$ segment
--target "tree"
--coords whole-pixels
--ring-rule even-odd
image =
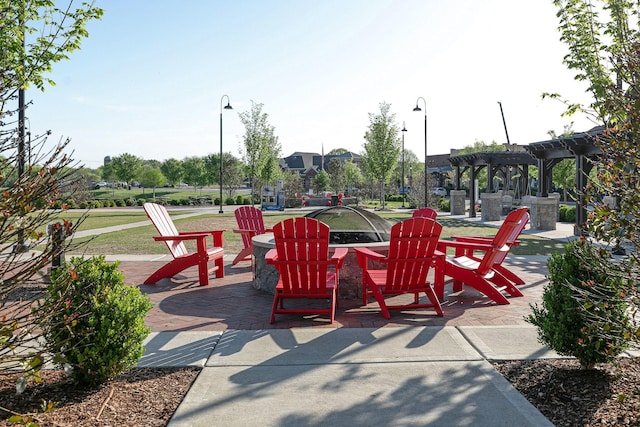
[[[321,170],[315,178],[313,182],[313,188],[315,193],[317,194],[321,192],[326,191],[329,187],[330,181],[330,177],[327,171]]]
[[[0,261],[0,312],[4,313],[0,318],[0,371],[20,369],[27,375],[37,375],[37,371],[55,355],[42,351],[42,331],[37,322],[50,320],[51,313],[29,300],[20,300],[13,297],[23,285],[49,267],[52,261],[60,260],[61,250],[60,237],[72,235],[85,218],[80,219],[74,224],[60,219],[59,200],[62,182],[74,181],[76,165],[65,153],[70,140],[64,138],[50,149],[46,148],[47,135],[33,135],[31,142],[32,153],[37,153],[25,166],[24,153],[20,148],[24,142],[24,135],[18,130],[23,129],[23,116],[28,104],[10,107],[31,84],[42,91],[47,84],[55,83],[44,75],[52,70],[54,64],[68,58],[69,53],[80,48],[81,40],[88,36],[85,26],[89,20],[100,18],[103,12],[91,4],[83,4],[75,10],[71,10],[72,1],[66,8],[59,9],[60,2],[40,0],[29,1],[0,0],[0,29],[3,36],[0,63],[0,151],[9,157],[0,157],[0,185],[3,189],[3,196],[0,200],[0,209],[3,213],[0,223],[0,244],[4,255]],[[47,224],[57,239],[46,239],[44,234]],[[72,250],[79,245],[72,242],[67,247]],[[15,181],[8,182],[7,177],[15,176]],[[61,203],[62,212],[69,207]],[[67,300],[62,290],[61,301]],[[18,388],[27,383],[22,380]],[[39,37],[29,38],[34,33]]]
[[[223,179],[224,187],[228,193],[228,197],[233,197],[234,191],[243,186],[244,180],[244,168],[242,162],[230,153],[223,153]]]
[[[113,158],[110,164],[111,164],[116,177],[121,181],[129,184],[138,178],[142,164],[142,159],[134,155],[127,153]]]
[[[201,157],[194,157],[188,157],[183,160],[183,175],[185,179],[189,184],[194,186],[194,191],[198,185],[205,185],[207,180],[207,176],[205,168],[205,160]]]
[[[339,193],[344,192],[346,183],[345,161],[336,158],[329,160],[328,168],[328,172],[330,176],[330,186],[335,193]]]
[[[153,198],[156,198],[155,194],[156,188],[164,184],[165,179],[160,170],[156,168],[149,166],[143,166],[140,173],[140,182],[143,187],[153,189]]]
[[[301,196],[304,191],[304,188],[300,174],[294,171],[285,171],[283,174],[283,189],[285,193],[285,200],[290,202],[287,203],[287,207],[294,207],[292,200],[301,200]]]
[[[252,101],[252,106],[250,111],[246,111],[239,114],[240,119],[245,128],[245,132],[243,138],[244,145],[242,148],[244,161],[248,169],[248,173],[251,184],[252,203],[255,204],[255,179],[263,176],[263,170],[268,164],[271,157],[276,159],[280,157],[280,145],[275,134],[275,128],[268,121],[268,115],[262,112],[263,104]]]
[[[393,173],[394,168],[397,163],[400,150],[400,141],[398,137],[399,128],[395,123],[395,115],[390,113],[390,104],[384,103],[380,103],[380,114],[369,113],[369,117],[370,123],[369,128],[365,134],[364,153],[362,160],[362,164],[366,174],[378,183],[380,200],[383,208],[385,207],[384,186],[389,180]]]
[[[635,285],[640,279],[638,252],[640,248],[640,148],[638,141],[640,137],[640,33],[638,29],[637,3],[624,0],[553,0],[558,12],[561,40],[569,47],[563,63],[576,74],[574,78],[587,84],[587,92],[592,95],[592,102],[588,105],[567,101],[558,94],[546,94],[542,96],[560,99],[567,107],[565,114],[569,115],[580,112],[590,116],[605,127],[603,134],[594,141],[603,152],[596,163],[597,179],[590,181],[585,191],[584,200],[592,205],[585,227],[590,236],[615,248],[621,240],[626,240],[633,247],[623,262],[604,262],[608,277],[619,277],[627,286],[620,291],[630,303],[630,313],[637,313],[640,302],[640,289]],[[602,300],[601,295],[606,295],[606,284],[595,282],[589,285],[590,292],[575,293],[585,307],[604,307],[612,302]],[[611,331],[627,330],[623,320],[602,315],[590,318],[596,327],[591,330],[600,332],[605,339],[615,339]],[[636,327],[634,332],[626,337],[640,342],[640,328]],[[617,203],[605,204],[602,195],[614,196]]]
[[[178,184],[181,182],[183,174],[183,166],[181,161],[171,158],[166,160],[161,164],[160,169],[169,184],[174,185]]]
[[[356,164],[351,161],[347,161],[344,163],[345,177],[346,185],[349,192],[352,192],[354,188],[358,188],[363,179],[363,177],[360,168]]]

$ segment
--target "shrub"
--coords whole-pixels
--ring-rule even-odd
[[[438,205],[439,209],[445,212],[450,212],[450,200],[447,199],[443,197],[438,201]]]
[[[135,198],[131,197],[132,198],[125,199],[125,202],[127,206],[136,206],[137,204],[137,202]]]
[[[237,195],[235,200],[235,204],[238,205],[242,205],[243,203],[243,196],[241,195]]]
[[[62,266],[52,271],[50,284],[47,290],[48,295],[41,307],[54,309],[41,325],[47,344],[47,349],[53,354],[58,365],[69,364],[72,368],[72,375],[75,381],[82,384],[97,384],[102,383],[135,366],[144,352],[143,342],[151,330],[144,325],[144,320],[152,305],[148,298],[142,295],[138,288],[124,285],[123,275],[118,269],[119,262],[107,263],[103,256],[86,259],[74,257]],[[59,301],[61,295],[67,296],[65,301]],[[64,308],[59,310],[62,302]]]
[[[85,210],[89,208],[89,202],[85,201],[83,201],[79,204],[79,208]]]
[[[143,206],[144,203],[146,203],[146,199],[142,198],[138,198],[140,199],[136,199],[135,204],[136,202],[137,206]]]
[[[560,354],[576,357],[583,368],[591,368],[597,363],[611,362],[620,353],[628,347],[627,339],[629,320],[626,310],[627,304],[624,298],[625,281],[618,276],[608,274],[608,270],[603,267],[609,257],[607,252],[593,247],[584,238],[566,244],[564,254],[555,254],[548,260],[549,278],[550,282],[544,288],[542,306],[531,305],[532,313],[526,320],[538,327],[539,340]]]
[[[225,202],[226,205],[234,205],[235,203],[235,199],[230,197],[226,199]]]
[[[126,206],[126,201],[122,199],[117,199],[119,200],[115,200],[115,205],[118,207],[122,207]]]
[[[73,199],[68,199],[66,200],[65,201],[66,206],[67,205],[69,209],[75,209],[76,207],[76,201]]]
[[[572,223],[575,222],[576,216],[576,207],[574,206],[569,206],[564,204],[560,204],[559,207],[559,218],[560,222],[568,222]]]
[[[243,204],[246,205],[250,205],[252,203],[250,198],[248,197],[244,197],[243,200]]]

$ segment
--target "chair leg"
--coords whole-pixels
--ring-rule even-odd
[[[390,314],[386,305],[383,294],[377,286],[373,284],[369,284],[374,297],[378,303],[380,307],[382,314],[385,319],[390,319]]]
[[[270,324],[273,324],[275,321],[275,313],[279,303],[281,304],[280,298],[277,292],[277,290],[275,296],[274,294],[274,299],[272,307],[270,322]]]

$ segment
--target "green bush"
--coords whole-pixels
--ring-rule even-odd
[[[131,197],[132,198],[125,199],[125,202],[127,206],[136,206],[137,204],[137,202],[135,198]]]
[[[235,199],[230,197],[226,199],[225,202],[226,205],[234,205],[235,203]]]
[[[138,206],[143,206],[146,202],[147,200],[143,198],[140,198],[136,200],[137,207]]]
[[[102,201],[95,199],[97,200],[91,200],[89,204],[89,207],[93,209],[96,208],[103,208]]]
[[[50,284],[42,307],[51,309],[41,326],[47,343],[47,350],[52,353],[57,364],[71,366],[74,381],[83,384],[98,384],[109,380],[135,366],[144,353],[143,342],[151,330],[144,325],[144,320],[152,305],[149,299],[141,293],[138,288],[125,285],[123,275],[118,269],[119,263],[106,263],[104,256],[88,258],[73,257],[62,266],[52,271]],[[73,299],[58,300],[63,295]]]
[[[438,201],[438,205],[439,209],[445,212],[450,212],[450,200],[443,197]]]
[[[526,320],[537,327],[539,340],[560,354],[576,357],[583,368],[591,368],[597,363],[611,362],[619,354],[628,347],[628,331],[629,319],[626,311],[627,303],[624,298],[624,281],[619,277],[608,274],[605,265],[609,256],[607,252],[594,247],[583,239],[571,241],[566,245],[564,254],[555,254],[548,260],[549,282],[544,288],[542,306],[531,305],[532,313]]]
[[[560,204],[559,207],[559,218],[560,222],[568,222],[572,223],[575,222],[576,216],[576,207],[574,206],[569,206],[564,204]]]
[[[83,201],[79,204],[79,208],[84,210],[88,209],[90,204],[89,203],[88,201]]]
[[[76,207],[76,201],[73,199],[66,199],[64,203],[71,209],[75,209]]]
[[[126,206],[126,201],[122,199],[117,199],[119,200],[115,200],[115,205],[118,207],[122,207]]]

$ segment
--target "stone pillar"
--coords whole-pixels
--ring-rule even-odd
[[[501,219],[502,205],[502,195],[499,193],[481,193],[481,200],[482,203],[481,208],[481,217],[483,221],[498,221]]]
[[[536,230],[556,230],[556,219],[558,215],[558,206],[556,201],[554,198],[544,197],[531,197],[530,214],[530,228]]]
[[[557,214],[556,221],[558,221],[560,220],[559,215],[559,208],[560,200],[561,196],[560,193],[554,192],[555,193],[550,193],[549,192],[548,197],[554,199],[556,204],[556,212]]]
[[[466,190],[450,190],[450,211],[451,215],[464,215],[466,210]]]

